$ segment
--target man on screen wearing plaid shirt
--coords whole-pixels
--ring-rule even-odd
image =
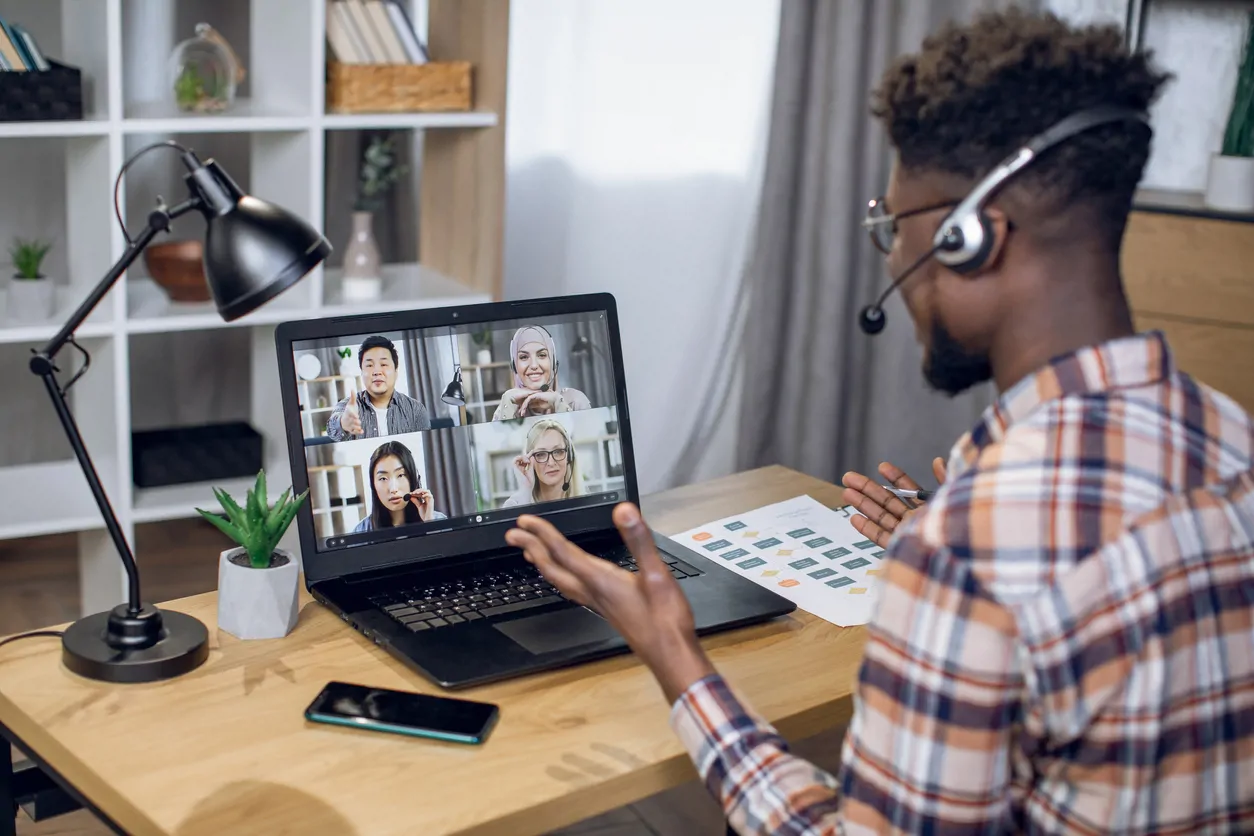
[[[860,510],[859,531],[888,548],[883,586],[868,636],[839,775],[831,776],[790,754],[784,740],[735,696],[702,652],[684,595],[658,558],[638,509],[620,505],[614,516],[642,571],[636,576],[581,552],[543,520],[524,516],[507,536],[560,590],[603,613],[653,671],[672,706],[672,725],[739,833],[1254,832],[1254,425],[1239,405],[1181,373],[1161,333],[1136,334],[1121,283],[1119,248],[1132,199],[1150,150],[1146,126],[1114,123],[1088,130],[1046,153],[995,196],[985,211],[993,241],[982,266],[961,276],[927,255],[941,220],[1008,153],[1072,113],[1102,105],[1147,110],[1165,80],[1145,54],[1128,54],[1114,28],[1073,28],[1055,18],[1012,11],[945,28],[888,70],[874,96],[874,112],[885,124],[897,158],[875,230],[893,276],[919,262],[901,290],[925,352],[924,375],[935,388],[953,394],[992,379],[1000,396],[936,471],[941,490],[915,514],[864,475],[846,474],[846,499]],[[887,463],[880,473],[900,488],[918,485]]]

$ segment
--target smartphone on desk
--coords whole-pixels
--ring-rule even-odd
[[[499,715],[499,707],[493,704],[337,682],[329,682],[304,712],[308,721],[477,745],[484,741],[496,723]]]

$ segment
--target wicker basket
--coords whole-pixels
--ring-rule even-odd
[[[471,63],[462,61],[434,62],[420,65],[402,64],[346,64],[328,61],[326,93],[328,113],[364,113],[446,111],[469,111],[472,104]]]

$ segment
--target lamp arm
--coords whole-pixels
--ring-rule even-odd
[[[55,357],[65,345],[74,342],[74,332],[87,318],[121,276],[158,234],[168,230],[171,219],[201,206],[198,198],[193,198],[171,209],[160,207],[150,214],[147,227],[129,245],[121,257],[74,312],[66,323],[44,347],[33,354],[29,363],[32,373],[42,378],[61,424],[84,474],[111,538],[124,565],[128,581],[128,615],[135,616],[140,612],[142,604],[139,574],[133,553],[125,537],[69,407],[65,391],[56,378]]]
[[[84,322],[116,282],[159,233],[168,231],[172,220],[202,206],[199,198],[192,198],[172,208],[159,207],[150,213],[147,226],[129,245],[117,262],[93,289],[58,332],[36,355],[52,358],[72,339],[74,333]]]

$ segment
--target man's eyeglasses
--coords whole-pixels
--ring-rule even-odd
[[[547,464],[551,457],[556,462],[562,462],[566,460],[568,452],[566,448],[559,448],[551,451],[545,450],[540,450],[530,453],[530,457],[540,464]]]
[[[956,206],[958,201],[949,201],[917,208],[894,214],[889,211],[885,198],[881,196],[869,202],[866,216],[862,223],[875,247],[886,255],[891,252],[897,228],[897,221],[916,215]]]

